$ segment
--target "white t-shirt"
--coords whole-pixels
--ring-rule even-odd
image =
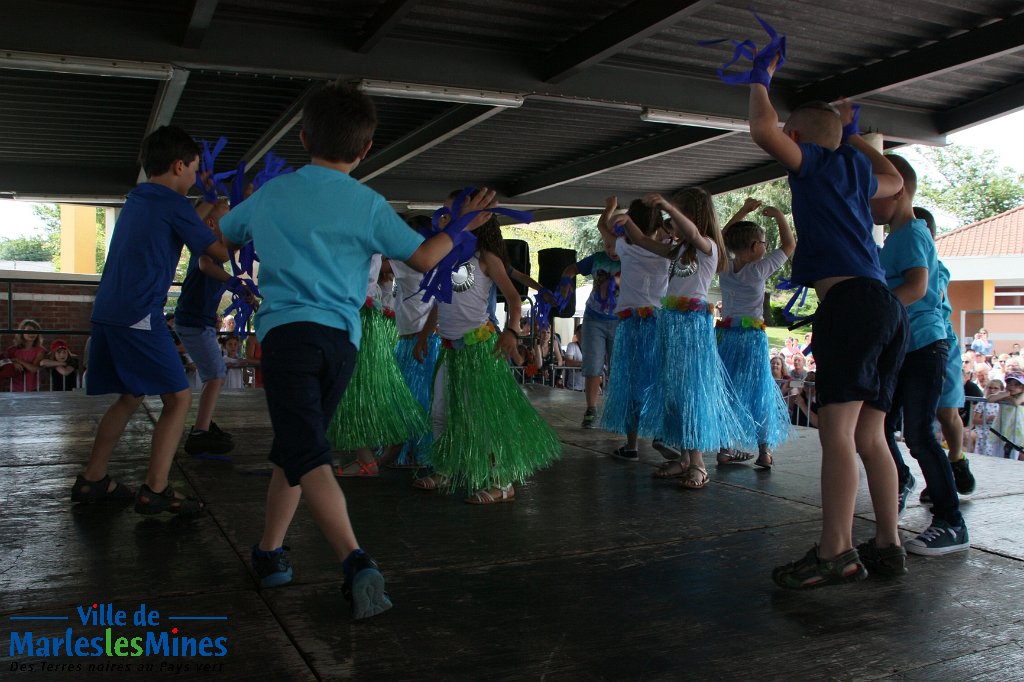
[[[453,291],[452,304],[438,303],[438,328],[442,338],[453,340],[461,339],[464,334],[485,324],[488,320],[488,303],[492,281],[483,271],[480,266],[479,252],[452,274]]]
[[[585,381],[579,366],[567,372],[566,384],[566,388],[579,391],[584,389]],[[579,344],[575,342],[570,342],[567,346],[563,354],[564,359],[568,359],[582,362],[583,356],[581,348]]]
[[[422,329],[435,302],[431,300],[425,304],[422,299],[423,295],[419,290],[423,274],[410,267],[403,262],[392,260],[391,265],[395,275],[394,306],[396,323],[398,334],[403,336],[417,333]]]
[[[723,304],[723,317],[738,317],[749,316],[759,319],[763,319],[763,301],[765,289],[765,281],[786,262],[787,257],[783,249],[776,249],[759,261],[745,265],[739,272],[735,272],[734,259],[730,258],[728,268],[720,274],[719,280]],[[787,355],[793,355],[791,350]]]
[[[668,283],[668,295],[695,298],[706,298],[709,289],[717,268],[718,258],[718,246],[713,240],[710,256],[696,249],[696,262],[687,265],[681,261],[682,255],[670,264],[670,269]],[[681,251],[687,250],[685,246]]]
[[[643,248],[626,242],[625,238],[619,237],[616,241],[616,252],[619,257],[621,265],[620,283],[617,296],[615,312],[647,306],[661,308],[661,299],[667,292],[670,261]]]
[[[382,264],[382,257],[379,253],[373,255],[371,258],[367,286],[367,298],[373,298],[375,301],[378,300],[381,294],[381,290],[377,280],[379,275]]]
[[[226,374],[223,386],[226,389],[240,389],[244,387],[242,370],[240,366],[243,360],[239,358],[233,358],[225,355],[224,358],[226,366]]]

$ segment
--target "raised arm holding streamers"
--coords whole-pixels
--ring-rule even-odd
[[[723,235],[733,224],[745,219],[747,215],[762,207],[762,202],[752,197],[748,197],[737,211],[722,228]]]

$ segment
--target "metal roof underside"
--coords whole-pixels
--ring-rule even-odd
[[[162,64],[173,68],[163,80],[73,73],[0,67],[0,195],[119,200],[139,179],[137,151],[144,136],[158,125],[174,122],[198,138],[230,140],[217,165],[228,170],[244,159],[254,169],[269,149],[298,167],[306,160],[297,134],[302,102],[310,91],[328,80],[377,80],[519,93],[526,98],[521,108],[376,96],[380,123],[370,155],[354,174],[398,205],[438,202],[453,189],[471,184],[495,187],[506,204],[541,207],[543,217],[593,211],[608,194],[630,196],[700,184],[718,193],[782,176],[782,171],[742,131],[642,122],[642,107],[735,120],[747,118],[747,88],[722,84],[715,72],[731,55],[732,46],[700,47],[698,40],[749,37],[761,45],[766,37],[750,13],[751,8],[787,37],[788,59],[773,82],[772,97],[782,116],[801,100],[853,97],[862,103],[862,128],[883,132],[888,146],[910,143],[943,144],[947,134],[1024,107],[1024,4],[1017,0],[791,0],[773,3],[745,0],[290,0],[165,0],[158,4],[129,0],[3,2],[0,59],[12,52]]]

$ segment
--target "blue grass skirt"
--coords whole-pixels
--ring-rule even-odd
[[[393,322],[377,309],[364,306],[360,311],[362,327],[362,340],[355,370],[327,430],[328,439],[338,450],[351,450],[400,443],[423,436],[430,430],[426,411],[411,393],[396,362],[394,352],[397,336]]]
[[[705,309],[698,311],[683,311],[663,308],[659,313],[657,328],[657,347],[663,360],[648,410],[641,419],[640,434],[645,437],[658,438],[675,447],[705,451],[717,451],[722,448],[754,449],[757,441],[753,420],[748,410],[740,404],[733,388],[733,384],[715,348],[715,337],[711,314]]]
[[[634,314],[620,321],[616,329],[610,367],[609,383],[599,425],[605,430],[625,434],[638,431],[641,420],[648,411],[660,366],[660,357],[656,349],[658,324],[656,315],[644,316]]]
[[[428,338],[427,353],[423,363],[417,362],[413,356],[413,351],[416,342],[415,338],[399,339],[395,351],[395,357],[400,371],[412,395],[427,412],[430,408],[432,384],[440,349],[441,341],[439,335],[433,334]],[[396,461],[399,464],[414,464],[429,465],[429,449],[433,439],[430,430],[418,439],[406,442]]]
[[[756,429],[758,444],[763,444],[770,449],[775,449],[789,438],[791,432],[789,414],[780,389],[771,374],[767,335],[762,329],[730,326],[717,328],[719,355],[731,378],[739,403],[746,407],[752,416]]]
[[[474,490],[521,482],[538,470],[549,465],[560,457],[561,445],[556,434],[531,404],[514,378],[507,362],[493,354],[497,338],[493,333],[488,339],[460,348],[443,348],[437,368],[444,367],[443,384],[445,411],[445,427],[433,444],[430,455],[435,471],[450,478],[450,487]]]

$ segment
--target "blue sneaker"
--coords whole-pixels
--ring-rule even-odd
[[[387,592],[384,579],[375,561],[361,549],[356,549],[342,562],[345,581],[342,587],[343,596],[352,604],[353,619],[358,620],[373,617],[393,607]]]
[[[938,556],[967,550],[970,546],[966,524],[962,522],[960,526],[953,526],[939,518],[933,518],[932,523],[926,530],[917,537],[905,543],[905,548],[907,552],[920,555],[931,556]]]
[[[270,588],[284,585],[291,582],[293,577],[293,571],[285,554],[286,548],[281,547],[268,552],[259,549],[258,545],[254,545],[251,554],[252,565],[259,579],[261,588]]]
[[[898,514],[902,514],[905,509],[907,500],[911,491],[915,488],[916,481],[912,473],[908,473],[908,477],[903,486],[900,486],[898,502]]]

